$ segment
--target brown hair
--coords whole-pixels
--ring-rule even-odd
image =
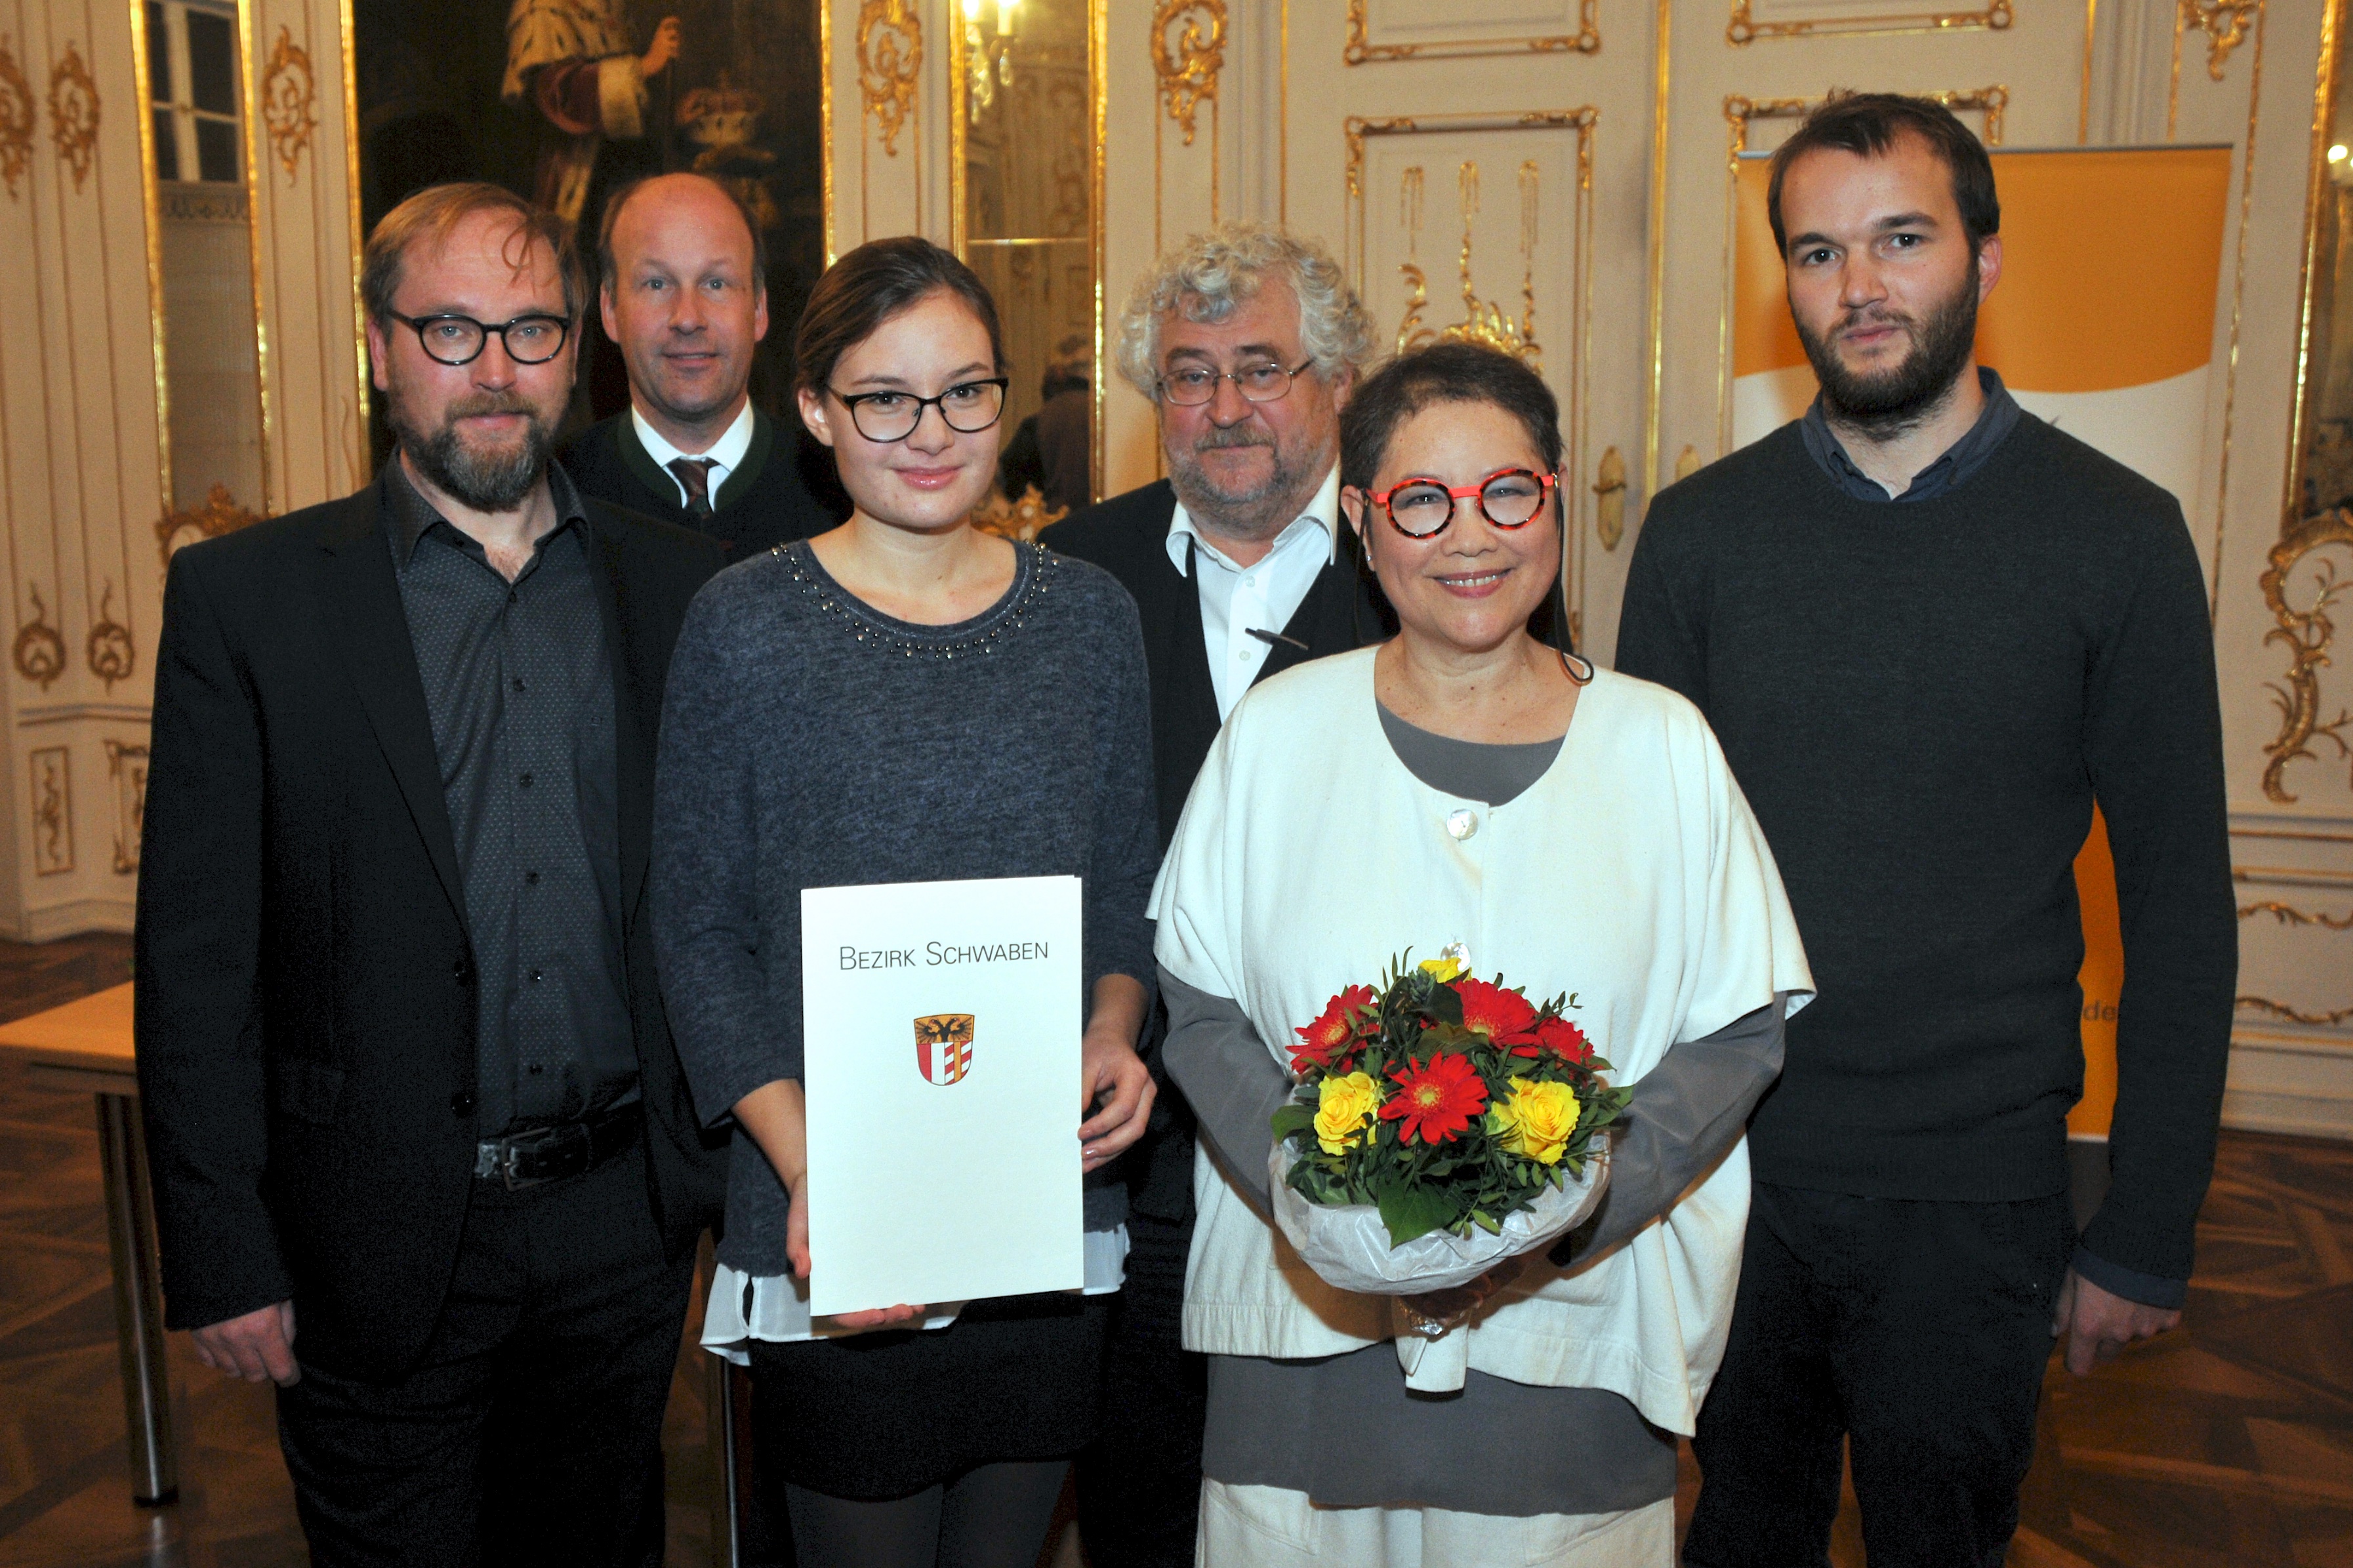
[[[650,175],[628,181],[607,195],[596,244],[597,282],[600,289],[609,292],[616,283],[617,268],[612,242],[617,217],[631,197],[651,180],[670,176]],[[755,294],[765,293],[768,259],[763,231],[749,207],[732,187],[711,175],[689,171],[680,176],[703,181],[724,196],[743,221],[750,236],[752,249],[752,287]]]
[[[955,255],[917,236],[902,236],[871,241],[842,256],[818,279],[797,326],[793,346],[797,389],[818,392],[825,390],[840,358],[891,318],[943,290],[956,297],[973,311],[987,331],[994,366],[1001,373],[1006,368],[997,310],[985,283]]]
[[[1837,149],[1862,157],[1882,156],[1901,135],[1918,136],[1950,173],[1954,198],[1972,252],[1988,237],[2000,233],[2000,207],[1989,158],[1982,143],[1947,108],[1932,99],[1888,93],[1833,92],[1771,156],[1767,210],[1778,247],[1786,257],[1787,242],[1780,205],[1785,174],[1791,163],[1809,151]]]
[[[369,320],[381,320],[392,314],[407,252],[421,237],[441,245],[465,219],[480,213],[507,214],[514,220],[506,244],[518,272],[528,264],[533,246],[543,243],[555,258],[562,281],[566,316],[576,321],[586,301],[586,280],[567,226],[555,215],[500,186],[481,182],[459,182],[428,187],[409,196],[384,216],[370,236],[364,250],[360,282],[363,307]]]

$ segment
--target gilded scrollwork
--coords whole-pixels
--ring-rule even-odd
[[[27,584],[26,593],[35,612],[33,618],[20,626],[12,650],[14,665],[23,678],[37,682],[45,691],[64,671],[67,662],[66,646],[58,630],[47,624],[46,607],[37,585]]]
[[[1195,141],[1198,103],[1216,99],[1227,28],[1226,0],[1161,0],[1155,9],[1150,37],[1151,53],[1166,111],[1181,128],[1183,143],[1190,146]]]
[[[1759,22],[1753,16],[1751,0],[1735,0],[1725,37],[1734,46],[1743,46],[1761,38],[1973,30],[2003,30],[2015,20],[2010,0],[1993,0],[1984,10],[1849,17],[1825,17]]]
[[[226,485],[215,482],[204,506],[168,512],[155,523],[162,562],[167,572],[172,555],[186,544],[232,532],[263,520],[260,515],[238,504]]]
[[[86,637],[85,652],[89,668],[104,681],[110,692],[116,682],[129,678],[135,667],[135,645],[129,627],[111,619],[111,582],[104,583],[100,611]]]
[[[2273,547],[2258,584],[2276,623],[2264,640],[2288,648],[2291,664],[2282,684],[2267,685],[2283,721],[2278,736],[2263,749],[2268,759],[2262,780],[2266,797],[2284,804],[2296,801],[2283,780],[2286,765],[2298,759],[2319,760],[2311,747],[2316,739],[2334,747],[2338,760],[2353,763],[2353,713],[2341,709],[2334,720],[2322,721],[2319,671],[2332,663],[2328,654],[2335,629],[2328,612],[2351,584],[2337,577],[2333,558],[2323,557],[2316,569],[2316,591],[2309,608],[2299,610],[2288,601],[2289,578],[2296,566],[2315,552],[2332,546],[2353,548],[2353,510],[2339,507],[2309,519]]]
[[[2178,35],[2197,27],[2206,35],[2208,46],[2208,68],[2211,80],[2223,81],[2229,56],[2244,41],[2260,11],[2260,0],[2179,0],[2176,26]]]
[[[47,90],[52,138],[61,160],[71,171],[77,191],[83,185],[94,158],[101,107],[97,86],[76,45],[69,41],[65,53],[52,69]]]
[[[1347,37],[1343,58],[1351,67],[1372,62],[1529,53],[1598,53],[1602,44],[1598,24],[1599,0],[1580,0],[1577,32],[1505,38],[1377,44],[1370,41],[1369,0],[1348,0]]]
[[[71,815],[70,752],[65,745],[35,749],[28,755],[33,820],[32,858],[37,877],[68,874],[75,868]]]
[[[120,875],[133,875],[139,870],[150,748],[146,745],[132,745],[110,738],[102,742],[107,755],[110,779],[114,790],[116,820],[113,850],[113,870]]]
[[[12,199],[19,199],[18,186],[26,173],[35,141],[37,106],[32,88],[13,53],[11,36],[0,34],[0,175]]]
[[[1730,126],[1730,155],[1735,159],[1747,150],[1751,121],[1761,119],[1800,118],[1823,100],[1799,98],[1756,100],[1736,94],[1725,97],[1722,110]],[[1998,84],[1974,89],[1950,89],[1933,91],[1920,95],[1951,110],[1974,110],[1981,111],[1985,128],[1982,142],[1989,147],[2001,144],[2004,115],[2009,96],[2006,87]],[[1828,98],[1845,96],[1835,89]]]
[[[1421,325],[1421,310],[1427,303],[1427,279],[1414,260],[1401,264],[1400,271],[1413,289],[1396,340],[1401,353],[1443,338],[1478,343],[1511,355],[1540,371],[1541,349],[1535,339],[1533,273],[1539,196],[1538,166],[1533,160],[1524,162],[1519,172],[1524,273],[1524,310],[1516,321],[1502,306],[1478,297],[1473,283],[1473,222],[1480,206],[1480,170],[1476,161],[1464,160],[1457,169],[1463,228],[1458,264],[1465,313],[1463,321],[1439,330]],[[1409,250],[1418,242],[1422,191],[1421,168],[1418,164],[1406,171],[1401,199],[1406,209]]]
[[[291,184],[297,179],[301,153],[310,143],[316,126],[314,78],[310,55],[291,39],[290,27],[281,24],[280,34],[265,70],[260,91],[263,121],[271,147]]]
[[[2268,998],[2243,994],[2234,999],[2235,1007],[2253,1010],[2282,1020],[2319,1027],[2333,1027],[2353,1018],[2353,1005],[2326,1012],[2308,1013]]]
[[[922,25],[910,0],[861,0],[856,40],[860,88],[865,112],[873,116],[879,125],[886,155],[896,157],[896,137],[913,112],[923,53]]]
[[[2353,912],[2340,918],[2319,911],[2306,911],[2279,900],[2263,900],[2239,906],[2237,915],[2242,921],[2260,914],[2271,915],[2282,925],[2302,926],[2316,925],[2336,931],[2353,931]]]

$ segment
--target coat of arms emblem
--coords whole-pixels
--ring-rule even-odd
[[[955,1085],[969,1071],[974,1047],[975,1015],[952,1014],[920,1016],[913,1020],[916,1055],[919,1070],[928,1082],[941,1086]]]

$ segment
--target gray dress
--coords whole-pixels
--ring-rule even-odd
[[[1609,1512],[1647,1506],[1674,1494],[1676,1440],[1643,1419],[1630,1401],[1607,1389],[1536,1387],[1472,1370],[1459,1394],[1431,1394],[1408,1391],[1393,1349],[1384,1342],[1342,1355],[1304,1360],[1210,1355],[1203,1472],[1214,1480],[1303,1491],[1325,1507],[1421,1505],[1492,1515]],[[1703,1038],[1676,1044],[1638,1084],[1612,1156],[1612,1180],[1599,1214],[1534,1268],[1580,1269],[1658,1218],[1732,1148],[1756,1100],[1780,1068],[1784,1007],[1777,1001]],[[1170,1020],[1166,1056],[1171,1072],[1198,1115],[1203,1143],[1264,1215],[1271,1202],[1266,1175],[1271,1117],[1292,1086],[1237,1005],[1185,984],[1162,972]],[[1551,766],[1562,742],[1493,746],[1445,739],[1407,724],[1383,708],[1382,727],[1401,763],[1428,785],[1457,796],[1499,805],[1522,793]]]

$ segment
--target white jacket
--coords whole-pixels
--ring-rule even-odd
[[[1157,962],[1188,985],[1237,1002],[1283,1064],[1296,1035],[1345,984],[1377,982],[1387,961],[1409,948],[1419,961],[1456,942],[1467,945],[1472,973],[1523,987],[1533,1001],[1573,991],[1576,1021],[1623,1084],[1640,1079],[1675,1042],[1704,1036],[1788,993],[1791,1013],[1811,997],[1812,982],[1776,867],[1714,736],[1691,703],[1661,687],[1604,670],[1582,693],[1558,758],[1526,793],[1496,808],[1428,788],[1398,762],[1380,728],[1371,648],[1302,665],[1254,688],[1233,713],[1200,772],[1154,892]],[[1627,1397],[1657,1426],[1687,1435],[1723,1352],[1746,1218],[1750,1182],[1745,1141],[1663,1217],[1602,1258],[1561,1271],[1537,1258],[1471,1329],[1470,1366],[1527,1384],[1609,1388]],[[1188,1268],[1183,1330],[1187,1348],[1216,1353],[1299,1359],[1344,1353],[1392,1337],[1390,1302],[1333,1289],[1309,1270],[1202,1152],[1194,1177],[1199,1213]]]

